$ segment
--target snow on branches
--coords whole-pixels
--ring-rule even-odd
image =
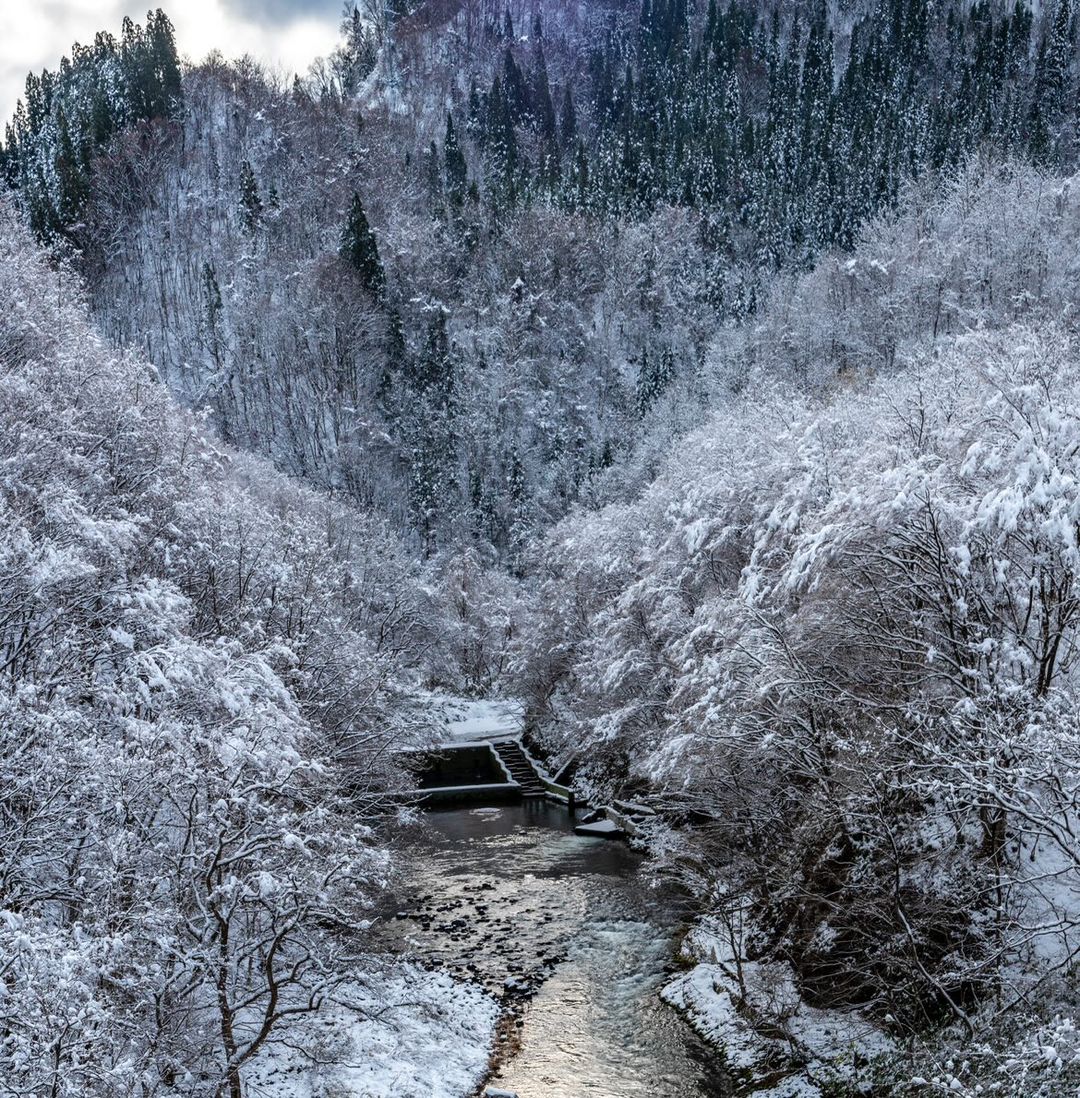
[[[199,417],[180,411],[144,364],[107,353],[86,322],[77,282],[64,267],[49,268],[7,211],[0,210],[0,504],[0,1090],[29,1096],[240,1095],[244,1074],[289,1034],[291,1025],[331,1001],[346,974],[354,979],[370,904],[386,877],[389,863],[371,828],[372,811],[388,781],[387,748],[409,729],[407,711],[396,703],[416,647],[417,605],[409,565],[381,526],[292,484],[263,465],[220,447]]]

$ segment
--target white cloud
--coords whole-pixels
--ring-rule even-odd
[[[175,25],[178,49],[184,55],[196,61],[215,48],[231,59],[247,53],[287,72],[304,72],[315,57],[328,54],[336,43],[340,6],[339,0],[271,0],[264,8],[247,0],[177,0],[161,4]],[[22,93],[27,72],[56,67],[75,41],[89,43],[100,29],[118,35],[124,15],[143,22],[147,8],[159,6],[153,0],[130,3],[125,0],[0,0],[0,119],[8,119]],[[259,18],[245,18],[243,12],[261,13]]]
[[[268,20],[283,23],[292,22],[299,18],[332,18],[341,14],[343,4],[338,0],[222,0],[223,5],[227,11],[249,21]]]

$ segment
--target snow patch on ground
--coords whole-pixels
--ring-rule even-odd
[[[764,1089],[754,1089],[752,1098],[822,1098],[822,1090],[804,1075],[799,1074],[789,1076],[774,1086],[770,1086]]]
[[[875,1058],[892,1050],[891,1040],[882,1030],[854,1011],[816,1009],[802,1001],[792,970],[784,963],[746,962],[736,967],[732,935],[707,918],[688,934],[683,945],[684,958],[698,963],[664,987],[662,997],[679,1010],[707,1041],[719,1048],[731,1070],[761,1080],[763,1089],[753,1089],[756,1098],[820,1098],[822,1086],[839,1079],[856,1080],[859,1071]],[[775,1078],[786,1070],[790,1073],[777,1082]]]
[[[524,726],[524,707],[521,702],[513,699],[489,700],[475,700],[452,696],[445,696],[435,699],[434,707],[441,722],[445,727],[443,734],[448,742],[459,742],[518,737],[522,734]]]
[[[253,1098],[399,1098],[422,1095],[426,1098],[460,1098],[473,1092],[486,1074],[499,1010],[496,1000],[477,986],[456,981],[446,973],[430,972],[408,964],[397,964],[348,985],[336,997],[337,1003],[304,1022],[304,1032],[290,1034],[290,1047],[278,1046],[254,1063],[245,1074],[246,1092]]]
[[[726,1062],[733,1070],[752,1071],[763,1066],[769,1055],[769,1046],[740,1015],[729,991],[727,974],[721,966],[709,963],[701,963],[673,980],[662,990],[662,998],[681,1011],[704,1038],[721,1049]]]

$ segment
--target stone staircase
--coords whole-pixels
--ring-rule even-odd
[[[512,739],[492,741],[491,746],[507,769],[513,780],[521,786],[523,797],[544,796],[545,790],[533,765],[517,741]]]

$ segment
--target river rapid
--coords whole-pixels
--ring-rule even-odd
[[[383,932],[393,951],[478,981],[505,1001],[509,1011],[490,1085],[515,1092],[522,1098],[724,1098],[732,1090],[715,1063],[715,1055],[656,993],[671,974],[677,933],[687,911],[672,891],[650,888],[642,875],[642,857],[620,842],[574,835],[568,811],[539,799],[499,808],[466,808],[425,813],[425,823],[404,852],[407,866]]]

